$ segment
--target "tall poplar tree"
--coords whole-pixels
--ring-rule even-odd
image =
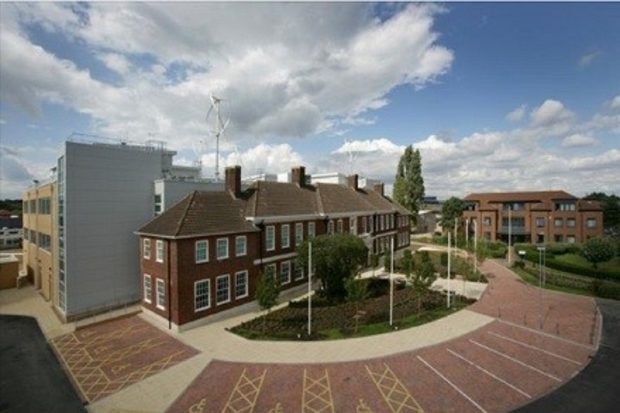
[[[406,148],[404,153],[401,157],[398,165],[394,183],[393,196],[395,200],[413,213],[414,220],[416,218],[425,193],[424,182],[422,175],[421,164],[421,156],[418,148],[414,150],[411,145]]]

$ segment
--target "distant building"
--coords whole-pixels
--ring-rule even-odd
[[[257,181],[244,191],[241,185],[241,167],[226,168],[226,191],[195,191],[139,229],[141,252],[142,296],[143,308],[176,329],[186,329],[206,322],[214,315],[254,300],[258,275],[262,272],[279,277],[282,288],[286,289],[307,281],[307,274],[295,264],[296,247],[308,237],[328,233],[352,233],[363,239],[371,253],[380,253],[389,248],[392,240],[396,249],[406,248],[410,241],[410,212],[384,196],[382,183],[371,190],[358,187],[358,175],[349,176],[346,185],[321,183],[308,185],[304,167],[292,168],[291,182]]]
[[[464,198],[466,209],[463,214],[469,225],[468,229],[470,233],[492,241],[508,241],[509,233],[513,242],[543,243],[550,242],[582,243],[590,238],[603,236],[603,212],[599,202],[580,199],[564,191],[556,191],[483,193],[473,193]]]
[[[23,236],[22,223],[22,217],[17,215],[13,215],[8,211],[4,210],[0,210],[0,249],[16,249],[21,248]]]

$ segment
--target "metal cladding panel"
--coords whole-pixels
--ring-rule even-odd
[[[132,233],[139,227],[153,217],[153,180],[160,178],[162,173],[162,152],[155,150],[148,151],[128,147],[73,143],[66,142],[66,195],[65,202],[67,281],[67,316],[99,308],[117,305],[139,299],[140,293],[139,245],[137,236]]]

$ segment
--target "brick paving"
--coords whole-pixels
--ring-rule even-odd
[[[189,358],[196,355],[198,351],[182,343],[137,317],[133,316],[93,325],[52,339],[51,344],[69,372],[72,379],[85,401],[94,402]]]
[[[123,318],[86,327],[69,334],[51,337],[52,344],[93,413],[136,411],[209,413],[214,412],[314,412],[375,412],[506,412],[520,407],[556,389],[583,369],[597,349],[601,323],[594,299],[544,291],[526,284],[497,262],[487,261],[480,267],[489,277],[489,286],[479,301],[467,309],[431,324],[386,335],[344,341],[313,343],[269,343],[244,340],[225,331],[236,320],[227,320],[179,334],[170,334],[144,320],[144,316]]]
[[[490,275],[490,287],[479,301],[469,309],[497,318],[492,323],[465,335],[433,346],[381,357],[337,363],[304,363],[292,364],[236,362],[213,360],[168,408],[167,412],[300,412],[506,412],[520,407],[554,390],[580,371],[596,351],[596,331],[600,327],[594,300],[544,291],[543,307],[539,307],[540,291],[521,282],[511,272],[491,260],[481,268]],[[545,309],[541,329],[538,320],[539,308]]]

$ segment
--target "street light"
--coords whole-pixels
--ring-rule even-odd
[[[539,252],[539,293],[540,291],[539,298],[539,329],[542,329],[542,310],[543,288],[543,262],[545,262],[546,264],[545,247],[543,246],[537,248]]]

